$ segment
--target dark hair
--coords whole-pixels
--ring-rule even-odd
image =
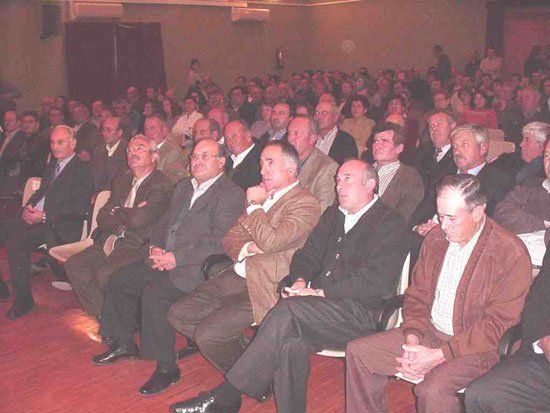
[[[472,211],[475,207],[487,205],[487,197],[482,190],[480,182],[477,177],[469,174],[455,174],[453,175],[449,175],[441,179],[436,186],[437,195],[440,196],[441,193],[448,190],[454,190],[459,191],[469,211]]]
[[[373,130],[373,135],[383,132],[388,131],[394,131],[393,140],[394,146],[396,146],[404,143],[404,132],[403,128],[399,125],[391,122],[383,122],[376,126]]]
[[[36,120],[34,121],[39,121],[39,116],[37,112],[33,110],[26,110],[21,113],[21,120],[23,117],[30,116],[32,117]]]
[[[235,90],[240,90],[245,98],[247,95],[247,91],[245,87],[241,86],[235,86],[231,88],[228,95],[231,96],[232,92]]]
[[[165,97],[162,102],[164,104],[165,100],[166,101],[170,102],[170,116],[175,117],[181,114],[183,112],[182,111],[180,107],[175,100],[169,97]],[[164,107],[162,110],[163,114],[167,115],[164,112]]]
[[[368,110],[370,108],[370,104],[367,97],[366,96],[356,95],[350,99],[350,103],[356,102],[357,101],[361,102],[364,107],[364,108]]]

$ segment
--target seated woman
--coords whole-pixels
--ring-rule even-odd
[[[464,123],[473,123],[481,125],[487,128],[497,129],[498,125],[496,113],[494,109],[490,107],[489,99],[487,97],[482,91],[475,91],[473,98],[473,104],[472,108],[465,108],[462,119]]]
[[[349,133],[355,140],[360,154],[365,150],[372,133],[372,129],[375,125],[374,121],[366,116],[369,106],[368,99],[363,96],[355,96],[350,99],[351,103],[351,118],[344,120],[339,128]]]

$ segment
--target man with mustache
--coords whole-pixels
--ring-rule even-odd
[[[94,236],[94,245],[71,257],[65,264],[65,270],[73,288],[77,294],[84,309],[90,315],[97,316],[101,314],[104,290],[110,277],[116,270],[141,259],[154,226],[167,208],[172,192],[172,185],[161,171],[156,170],[156,163],[158,159],[158,151],[155,142],[143,135],[136,135],[130,141],[125,149],[129,171],[113,179],[111,194],[108,203],[97,213],[98,229]],[[118,122],[117,118],[110,118],[103,124],[108,126],[111,120]],[[94,162],[98,159],[94,157]]]

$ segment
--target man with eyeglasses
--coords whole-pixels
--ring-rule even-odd
[[[319,128],[320,134],[315,146],[324,153],[332,158],[340,165],[347,159],[357,158],[358,154],[357,146],[353,137],[346,132],[338,128],[337,124],[339,116],[339,111],[335,104],[326,101],[322,101],[316,106],[315,119]]]
[[[135,262],[114,273],[110,278],[106,288],[100,323],[100,335],[109,338],[109,349],[104,353],[93,357],[92,362],[97,365],[109,365],[119,360],[139,357],[139,351],[134,341],[134,334],[139,302],[141,297],[141,359],[157,360],[157,367],[149,380],[140,390],[140,394],[147,395],[160,392],[180,379],[180,372],[175,362],[174,345],[174,330],[167,321],[167,315],[170,305],[190,292],[202,282],[201,265],[208,256],[223,253],[222,239],[244,209],[245,201],[243,191],[223,174],[225,163],[224,148],[215,141],[206,139],[196,144],[190,157],[191,177],[183,179],[176,185],[167,211],[154,227],[142,261]]]
[[[83,251],[69,258],[65,264],[65,271],[85,311],[90,315],[100,316],[105,287],[109,278],[115,271],[141,259],[150,237],[153,227],[166,210],[172,193],[172,185],[162,173],[156,169],[158,153],[155,143],[143,135],[135,135],[124,150],[130,170],[113,180],[110,197],[105,206],[99,211],[97,219],[98,228],[94,236],[94,244]],[[109,118],[104,122],[104,126],[111,124],[116,126],[118,118]],[[94,156],[93,163],[98,159]]]

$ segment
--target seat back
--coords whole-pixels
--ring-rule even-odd
[[[398,284],[397,289],[397,295],[403,295],[409,284],[410,255],[410,252],[406,257],[403,265],[402,270]],[[386,331],[396,327],[399,327],[403,320],[402,317],[402,308],[398,308],[390,318],[386,327]]]
[[[42,179],[39,177],[32,177],[27,179],[24,189],[22,199],[22,206],[24,207],[32,196],[40,187]]]
[[[503,130],[499,129],[492,129],[488,128],[487,131],[489,140],[498,141],[504,141],[504,137],[505,135]]]
[[[515,153],[515,144],[512,142],[493,140],[489,140],[489,145],[488,154],[487,158],[489,162],[497,158],[504,153]]]
[[[97,227],[97,216],[100,209],[106,204],[110,197],[111,191],[101,191],[96,195],[95,200],[93,204],[92,219],[89,233],[91,237],[91,235]]]

